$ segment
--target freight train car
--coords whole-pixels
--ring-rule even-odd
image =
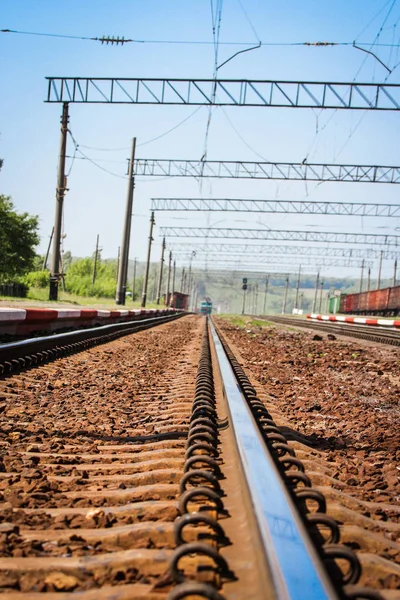
[[[374,290],[353,294],[342,294],[341,297],[339,312],[345,314],[378,315],[385,316],[396,316],[400,315],[400,286],[395,286],[378,290]]]

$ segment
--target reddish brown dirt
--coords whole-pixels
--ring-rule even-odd
[[[340,462],[340,469],[335,469],[332,476],[352,487],[365,500],[400,502],[400,349],[376,347],[335,340],[322,339],[314,340],[315,334],[289,331],[275,327],[255,327],[241,328],[229,325],[220,319],[218,323],[228,340],[232,340],[246,362],[245,366],[256,379],[293,426],[294,430],[302,435],[312,447],[328,451],[328,457]]]
[[[177,515],[178,484],[183,472],[185,442],[194,390],[203,322],[192,317],[187,317],[57,361],[0,382],[0,593],[16,591],[33,592],[75,591],[126,584],[140,584],[132,598],[149,593],[167,568],[169,555],[174,545],[172,523]],[[96,563],[77,566],[76,560],[98,557],[101,562],[109,555],[107,566]],[[26,562],[38,559],[38,564]]]
[[[400,589],[400,416],[399,403],[400,369],[399,358],[400,350],[332,339],[314,333],[293,331],[282,326],[260,327],[252,325],[249,319],[245,327],[235,326],[223,319],[215,318],[216,323],[253,383],[259,398],[263,401],[304,464],[314,486],[326,495],[328,502],[328,511],[341,525],[341,540],[358,551],[363,570],[362,583],[377,589]],[[373,560],[373,555],[379,556],[380,565]]]

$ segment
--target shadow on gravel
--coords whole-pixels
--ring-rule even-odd
[[[345,439],[341,436],[339,440],[333,437],[321,437],[316,434],[304,435],[289,427],[284,426],[279,428],[282,434],[290,441],[294,441],[305,445],[311,448],[319,450],[342,450],[354,446],[350,439],[348,444]]]

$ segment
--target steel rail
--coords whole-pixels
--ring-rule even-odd
[[[372,326],[366,326],[358,324],[343,324],[319,321],[317,322],[290,317],[270,316],[257,316],[257,319],[274,322],[301,328],[312,329],[343,336],[354,338],[363,339],[384,344],[396,346],[400,346],[400,332],[396,331],[389,331],[383,327],[381,328],[375,327],[379,331],[372,330]]]
[[[267,448],[226,354],[221,341],[212,323],[210,323],[210,332],[218,362],[224,393],[229,409],[231,422],[245,477],[255,513],[266,560],[275,591],[275,597],[280,600],[310,600],[335,599],[339,598],[324,569],[321,561],[292,500],[285,484]]]
[[[86,349],[93,346],[111,341],[125,335],[153,327],[157,325],[171,321],[181,317],[185,313],[173,313],[175,314],[134,321],[107,325],[58,334],[26,339],[21,341],[8,343],[0,345],[0,376],[5,375],[70,354]]]

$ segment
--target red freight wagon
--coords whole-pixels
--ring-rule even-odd
[[[368,308],[368,301],[369,293],[367,292],[363,292],[359,294],[358,295],[358,305],[357,312],[362,314],[367,312]]]
[[[384,288],[386,289],[374,290],[369,292],[368,305],[368,311],[373,314],[377,314],[379,313],[383,314],[387,311],[390,289],[391,288]]]
[[[355,300],[354,299],[356,295],[354,294],[349,294],[346,296],[345,303],[345,308],[344,312],[347,314],[352,314],[354,310],[354,304]]]
[[[389,294],[388,305],[387,307],[390,312],[391,316],[396,316],[400,314],[400,286],[396,286],[396,287],[389,288],[390,292]]]
[[[347,294],[341,294],[340,298],[340,302],[339,313],[346,313],[346,306]]]

